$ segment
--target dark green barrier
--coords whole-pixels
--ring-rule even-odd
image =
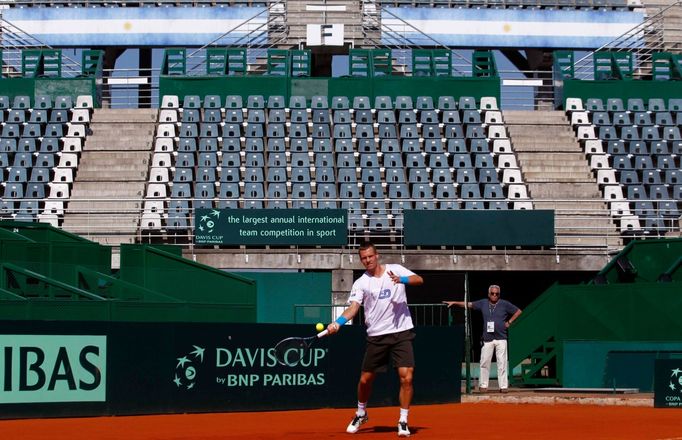
[[[580,98],[584,101],[590,98],[600,98],[605,105],[609,98],[621,98],[626,104],[626,100],[630,98],[640,98],[646,101],[651,98],[661,98],[667,100],[670,98],[679,98],[682,94],[682,82],[676,81],[655,81],[643,80],[629,81],[607,80],[590,81],[586,80],[564,80],[564,87],[563,94],[564,100],[567,98]]]
[[[659,408],[682,408],[682,359],[657,359],[655,363],[655,374],[654,407]]]
[[[235,316],[231,319],[235,322],[256,322],[256,286],[253,280],[186,259],[152,246],[124,244],[121,247],[121,258],[119,275],[120,279],[183,301],[194,303],[200,302],[229,304],[235,306]],[[247,308],[251,311],[247,314],[239,308]]]
[[[500,81],[499,77],[487,78],[455,77],[436,77],[426,78],[418,77],[384,76],[374,78],[356,77],[322,78],[300,78],[272,77],[258,75],[239,77],[235,76],[225,77],[182,77],[162,75],[159,80],[159,100],[165,95],[177,95],[181,98],[187,95],[198,95],[202,97],[209,95],[241,95],[245,103],[248,95],[262,95],[266,98],[271,95],[281,95],[287,99],[291,96],[305,96],[309,99],[314,95],[339,96],[347,96],[351,101],[356,96],[365,96],[370,98],[373,106],[375,96],[411,96],[413,100],[420,96],[430,96],[436,99],[441,96],[473,96],[478,102],[482,96],[493,96],[500,100]]]
[[[160,323],[128,323],[20,321],[0,321],[0,418],[199,412],[218,411],[300,409],[327,407],[354,407],[356,403],[356,388],[364,345],[364,328],[348,326],[338,335],[321,340],[299,367],[282,367],[275,362],[272,349],[280,339],[290,336],[307,336],[315,333],[311,325],[284,325]],[[417,365],[415,373],[415,404],[460,402],[460,378],[463,332],[461,327],[421,327],[416,330],[415,351]],[[377,377],[369,406],[397,405],[398,376],[392,371]]]
[[[406,210],[404,214],[405,246],[422,245],[485,246],[554,246],[554,210],[514,210],[506,211],[480,210]]]
[[[195,244],[263,245],[317,245],[338,246],[347,244],[347,211],[336,209],[313,210],[309,209],[197,209],[195,213]]]

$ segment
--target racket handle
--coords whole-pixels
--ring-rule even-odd
[[[327,330],[329,329],[326,329],[322,331],[317,334],[317,337],[320,338],[321,338],[327,335],[329,331]]]

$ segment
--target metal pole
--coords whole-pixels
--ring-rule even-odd
[[[472,389],[471,384],[471,338],[469,320],[469,310],[468,306],[469,298],[468,272],[465,272],[464,277],[464,305],[465,327],[465,354],[466,394],[471,394]]]

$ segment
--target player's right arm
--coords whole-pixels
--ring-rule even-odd
[[[444,305],[445,304],[449,307],[456,306],[464,308],[465,306],[469,308],[473,308],[473,304],[474,303],[470,302],[465,303],[464,301],[443,301]]]
[[[351,301],[350,306],[333,322],[328,325],[327,329],[329,332],[329,334],[333,334],[339,331],[341,327],[346,322],[354,318],[357,314],[360,308],[360,304],[355,301]]]

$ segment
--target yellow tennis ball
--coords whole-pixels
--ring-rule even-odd
[[[323,323],[317,323],[315,327],[318,332],[322,331],[326,327],[324,327]]]

